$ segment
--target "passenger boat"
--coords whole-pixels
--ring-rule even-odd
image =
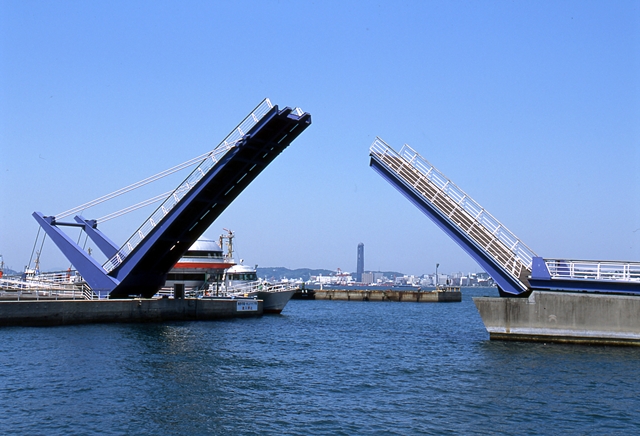
[[[198,239],[168,274],[164,292],[170,292],[177,285],[183,285],[185,293],[203,298],[231,297],[236,298],[250,298],[263,300],[263,313],[280,314],[297,289],[297,286],[286,284],[271,284],[257,278],[257,269],[241,264],[236,264],[233,258],[233,241],[234,235],[232,231],[225,229],[228,233],[220,237],[218,242],[208,239]],[[223,251],[223,243],[226,238],[227,245],[227,255]]]
[[[183,284],[185,291],[195,291],[207,289],[211,286],[217,287],[222,284],[225,270],[236,264],[232,257],[223,255],[222,245],[211,239],[198,239],[168,273],[165,287],[173,288],[177,284]]]

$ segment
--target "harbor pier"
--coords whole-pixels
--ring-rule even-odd
[[[563,292],[533,291],[528,298],[473,297],[474,302],[490,335],[490,339],[523,341],[615,345],[627,345],[640,346],[640,296],[628,295],[612,295],[589,293]]]
[[[55,326],[77,324],[104,323],[131,323],[208,320],[216,320],[240,317],[254,317],[263,315],[263,301],[251,299],[191,299],[172,299],[168,298],[152,299],[138,299],[70,300],[26,301],[0,301],[0,326]]]
[[[315,290],[315,300],[322,300],[364,301],[384,301],[407,302],[423,302],[427,303],[448,302],[461,302],[461,292],[459,287],[428,291],[386,290],[333,289],[325,290]]]

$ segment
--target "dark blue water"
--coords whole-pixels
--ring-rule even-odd
[[[463,303],[435,304],[376,302],[291,301],[281,316],[226,321],[137,325],[96,325],[47,328],[4,328],[0,330],[0,434],[193,434],[333,434],[625,434],[640,433],[640,349],[519,343],[490,342],[470,296],[492,292],[463,289]]]

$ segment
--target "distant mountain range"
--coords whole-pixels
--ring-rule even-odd
[[[320,275],[325,276],[335,275],[336,271],[321,269],[311,269],[307,268],[293,269],[293,270],[283,267],[257,267],[257,273],[258,277],[268,280],[295,279],[301,279],[304,281],[310,280],[310,276],[316,276]],[[403,273],[388,271],[390,272],[382,272],[383,275],[389,278],[400,277],[404,275]],[[351,272],[352,276],[355,276],[355,273]]]
[[[4,268],[3,273],[7,275],[16,275],[20,274],[20,273],[9,268]]]

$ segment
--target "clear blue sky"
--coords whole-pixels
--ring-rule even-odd
[[[469,194],[541,256],[640,261],[640,1],[516,1],[412,1],[408,2],[298,1],[243,2],[113,1],[1,1],[0,6],[0,252],[9,266],[20,271],[29,260],[38,228],[30,213],[56,214],[209,151],[265,96],[280,106],[298,106],[312,114],[313,124],[248,187],[204,235],[217,238],[224,227],[235,230],[238,255],[251,265],[355,270],[357,243],[364,242],[367,270],[394,270],[412,274],[431,273],[440,262],[440,272],[481,271],[477,265],[427,218],[368,166],[368,148],[377,135],[398,149],[407,142]],[[152,210],[104,223],[101,229],[121,244]],[[174,186],[184,175],[138,197],[83,213],[94,219]],[[68,267],[68,263],[49,240],[42,253],[43,268]]]

